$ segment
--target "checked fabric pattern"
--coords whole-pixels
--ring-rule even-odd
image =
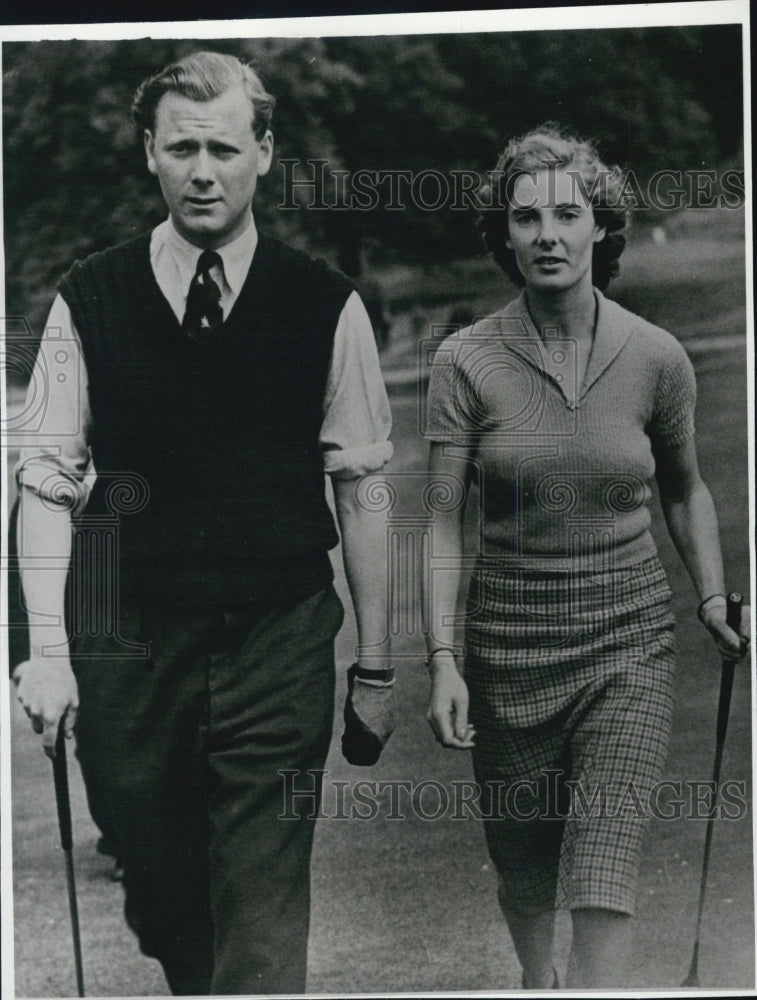
[[[662,772],[670,732],[675,651],[669,601],[671,593],[657,556],[635,566],[593,574],[546,574],[478,567],[471,582],[466,640],[466,675],[471,701],[470,717],[477,731],[474,766],[479,782],[500,782],[504,789],[519,781],[536,781],[539,789],[534,800],[528,793],[515,810],[523,815],[538,809],[538,819],[517,820],[495,792],[484,803],[485,816],[494,805],[494,819],[484,821],[489,849],[500,876],[502,890],[528,913],[553,908],[599,907],[634,913],[640,851],[646,824],[635,796],[647,815],[650,789]],[[600,788],[605,801],[564,818],[575,792],[564,784],[566,779],[578,782],[586,802]],[[634,797],[628,800],[630,782]]]

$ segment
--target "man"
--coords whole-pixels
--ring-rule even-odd
[[[383,522],[355,498],[360,478],[381,469],[391,455],[389,412],[368,315],[345,276],[256,229],[250,208],[257,181],[272,165],[271,99],[252,70],[232,57],[200,51],[142,83],[131,111],[144,136],[148,168],[159,180],[170,217],[152,232],[76,264],[61,282],[36,364],[51,376],[40,443],[22,454],[17,473],[21,494],[19,553],[30,626],[30,658],[15,674],[19,697],[50,754],[60,725],[73,733],[89,796],[108,813],[123,856],[127,919],[145,953],[160,959],[173,993],[283,993],[304,991],[313,800],[284,804],[282,769],[302,774],[297,787],[318,787],[309,771],[322,768],[331,736],[334,674],[333,639],[343,620],[327,553],[338,541],[324,493],[324,469],[331,477],[362,652],[350,675],[345,754],[359,764],[374,760],[393,728],[392,672],[383,654],[386,626]],[[73,537],[71,602],[64,608]],[[70,656],[63,611],[74,624]]]

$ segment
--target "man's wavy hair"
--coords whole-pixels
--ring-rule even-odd
[[[496,262],[515,284],[522,286],[526,283],[516,263],[514,251],[505,245],[508,238],[508,206],[515,182],[520,175],[550,168],[575,171],[576,181],[589,194],[596,224],[605,229],[605,237],[593,247],[592,276],[593,284],[603,291],[619,270],[618,260],[625,246],[625,232],[628,221],[628,208],[623,196],[625,174],[618,166],[605,166],[593,145],[556,123],[547,122],[508,142],[495,167],[477,193],[480,210],[478,225],[486,245]]]
[[[270,127],[275,103],[274,97],[266,92],[262,82],[252,67],[233,56],[207,51],[200,51],[191,54],[168,66],[142,83],[136,91],[131,110],[133,120],[140,131],[147,129],[154,133],[156,108],[161,98],[167,93],[177,93],[193,101],[207,101],[221,96],[234,87],[240,86],[249,100],[253,111],[252,128],[256,140],[260,141]]]

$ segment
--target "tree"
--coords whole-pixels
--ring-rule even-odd
[[[7,43],[3,45],[6,289],[9,312],[26,317],[38,334],[60,277],[73,260],[156,225],[166,212],[155,180],[145,169],[143,148],[128,115],[133,92],[144,77],[187,52],[208,46],[251,60],[278,101],[274,119],[275,163],[256,196],[256,219],[289,240],[319,250],[357,274],[364,259],[422,263],[480,253],[471,213],[451,206],[453,192],[434,207],[434,170],[448,177],[454,171],[491,169],[504,139],[544,120],[557,119],[596,139],[608,160],[630,165],[642,181],[658,168],[714,167],[723,156],[736,156],[741,142],[741,27],[724,25],[681,28],[554,31],[442,35],[280,39],[73,41]],[[325,161],[325,204],[334,204],[334,172],[344,171],[347,205],[357,171],[379,171],[378,204],[369,210],[305,208],[313,189],[297,189],[298,208],[282,210],[287,198],[283,160],[298,160],[301,176],[313,176],[310,159]],[[394,176],[401,209],[388,208],[390,171],[427,177],[427,186],[411,191],[409,180]]]

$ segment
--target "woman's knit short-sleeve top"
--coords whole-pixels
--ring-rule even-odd
[[[433,356],[424,431],[431,440],[464,448],[471,459],[480,489],[482,557],[544,571],[590,571],[632,565],[655,553],[648,506],[656,458],[664,460],[664,449],[681,444],[694,432],[695,380],[692,366],[680,343],[670,334],[627,311],[595,290],[597,305],[596,333],[583,384],[577,386],[573,345],[562,340],[557,347],[538,334],[529,315],[524,294],[497,313],[445,338]]]

